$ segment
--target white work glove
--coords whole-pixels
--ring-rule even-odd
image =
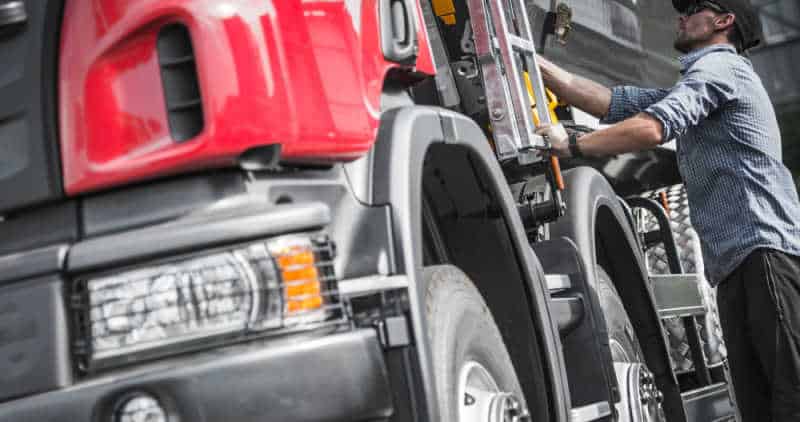
[[[568,144],[569,136],[565,128],[562,124],[550,125],[552,124],[543,124],[538,126],[535,133],[546,138],[546,139],[550,144],[550,151],[555,155],[559,157],[571,157]]]

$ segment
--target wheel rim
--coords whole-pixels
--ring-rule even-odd
[[[622,363],[618,362],[614,365],[619,385],[622,390],[622,399],[618,406],[620,421],[641,422],[653,422],[666,420],[662,406],[663,398],[662,394],[657,388],[653,375],[644,365],[637,363]]]
[[[611,338],[609,341],[609,346],[611,350],[612,360],[614,362],[633,362],[632,358],[626,350],[625,348],[618,340]]]
[[[643,365],[639,365],[638,384],[638,396],[641,407],[641,418],[642,422],[661,421],[665,420],[665,416],[662,409],[663,396],[656,386],[654,377],[650,371]]]
[[[524,406],[513,393],[502,391],[489,371],[480,363],[473,361],[468,361],[460,368],[457,394],[458,408],[458,422],[530,422],[530,418]]]

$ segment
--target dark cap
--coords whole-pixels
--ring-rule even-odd
[[[693,4],[708,1],[717,5],[735,15],[735,25],[741,35],[742,41],[742,49],[747,50],[760,44],[762,35],[762,28],[759,16],[748,0],[672,0],[673,6],[679,13],[683,13]]]

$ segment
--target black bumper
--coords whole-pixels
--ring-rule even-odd
[[[387,373],[379,343],[373,330],[359,331],[314,338],[287,338],[276,341],[251,343],[157,363],[111,374],[64,389],[6,402],[0,405],[0,421],[113,421],[113,409],[120,397],[139,390],[156,396],[169,413],[175,415],[169,419],[182,422],[251,421],[343,421],[380,420],[391,415],[392,405]]]

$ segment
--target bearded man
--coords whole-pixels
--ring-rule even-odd
[[[700,239],[709,282],[718,286],[718,304],[737,403],[743,422],[800,421],[800,201],[789,170],[782,163],[780,134],[773,106],[762,83],[743,53],[758,44],[761,31],[758,17],[747,0],[672,0],[677,11],[681,14],[675,48],[684,54],[680,79],[671,89],[648,89],[623,85],[612,89],[571,74],[540,57],[544,83],[564,101],[602,119],[609,127],[581,136],[577,133],[568,134],[562,125],[539,127],[538,133],[549,138],[553,153],[563,157],[588,155],[603,156],[648,149],[675,138],[678,165],[688,194],[693,223]]]

